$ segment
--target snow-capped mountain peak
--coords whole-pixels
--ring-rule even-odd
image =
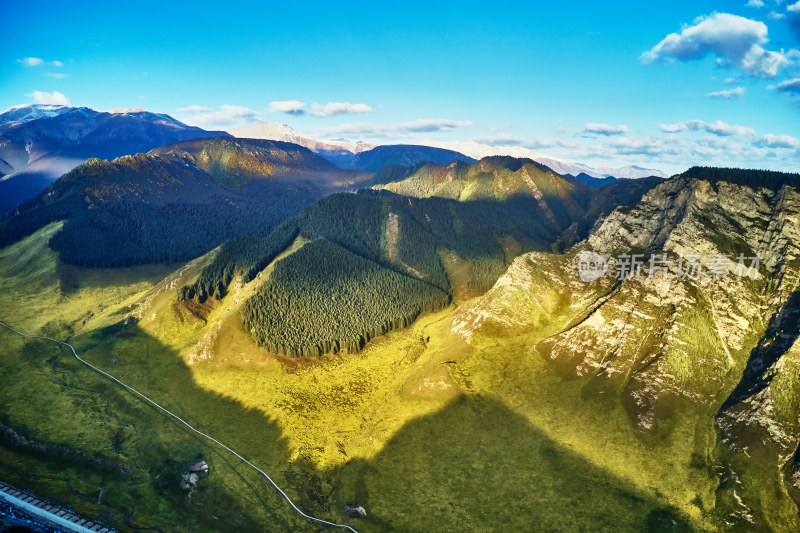
[[[43,104],[30,104],[14,106],[0,114],[0,123],[4,123],[17,122],[22,123],[45,118],[51,118],[59,116],[72,110],[77,108],[74,106]]]
[[[275,122],[260,123],[228,130],[226,131],[236,137],[274,140],[295,143],[317,152],[322,151],[339,151],[344,150],[355,154],[372,149],[377,145],[359,142],[327,140],[318,140],[306,134],[297,131],[285,123]]]

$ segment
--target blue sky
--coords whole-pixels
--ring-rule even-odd
[[[633,2],[469,2],[443,6],[432,2],[377,3],[165,2],[108,3],[74,2],[0,2],[0,109],[31,102],[66,102],[102,109],[143,106],[213,130],[262,121],[280,121],[318,136],[385,143],[436,140],[476,140],[484,143],[521,145],[557,157],[598,166],[636,164],[672,172],[694,164],[734,165],[799,171],[800,163],[800,1],[784,0]]]

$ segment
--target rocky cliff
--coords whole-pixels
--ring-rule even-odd
[[[618,208],[596,226],[590,237],[564,255],[533,253],[520,256],[485,296],[460,309],[450,330],[468,341],[480,332],[542,331],[536,350],[566,376],[584,380],[586,394],[617,394],[644,439],[659,434],[659,423],[680,407],[705,411],[715,418],[722,443],[745,460],[780,466],[787,489],[797,503],[800,492],[799,412],[800,408],[800,294],[798,287],[800,256],[800,191],[790,178],[755,183],[694,172],[663,182],[644,195],[640,203],[630,208]],[[743,518],[750,520],[749,510],[743,502]]]

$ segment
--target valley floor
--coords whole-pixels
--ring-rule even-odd
[[[217,437],[269,473],[305,511],[328,520],[347,523],[359,531],[709,531],[723,529],[729,509],[722,509],[718,493],[727,480],[711,408],[676,408],[653,437],[641,438],[614,393],[587,395],[581,380],[562,377],[534,347],[559,329],[559,321],[516,336],[482,331],[468,343],[450,331],[457,305],[421,316],[409,327],[375,339],[357,354],[326,355],[318,359],[288,359],[260,350],[242,329],[237,308],[269,274],[271,266],[250,284],[236,284],[223,300],[198,309],[174,302],[178,289],[197,276],[211,254],[182,267],[146,267],[113,270],[83,269],[62,266],[45,242],[59,227],[55,224],[0,252],[0,318],[21,330],[69,340],[85,359],[132,385],[205,432]],[[121,531],[315,531],[315,526],[298,517],[270,486],[229,453],[209,445],[114,384],[77,363],[65,349],[0,331],[0,479],[58,500]],[[778,493],[766,522],[775,531],[797,527],[796,508]],[[211,473],[188,492],[179,487],[188,461],[207,460]],[[365,507],[366,518],[348,518],[343,511],[348,502]],[[286,254],[301,248],[298,241]],[[778,490],[766,484],[758,490]]]

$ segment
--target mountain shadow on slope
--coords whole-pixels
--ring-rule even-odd
[[[367,509],[366,523],[381,531],[552,531],[610,530],[617,531],[691,531],[688,518],[627,482],[617,478],[552,440],[523,417],[496,400],[481,396],[461,396],[436,413],[412,420],[402,427],[374,457],[368,460],[354,459],[345,464],[337,475],[334,495],[337,500],[357,502]]]
[[[40,339],[18,344],[3,327],[4,365],[0,365],[0,378],[7,385],[1,393],[0,421],[10,426],[28,445],[24,447],[0,438],[4,481],[76,507],[80,512],[120,531],[260,531],[266,522],[283,531],[314,531],[314,527],[292,510],[287,502],[266,480],[234,456],[202,439],[178,422],[78,362],[68,349]],[[75,345],[81,356],[143,392],[193,425],[226,443],[269,472],[303,510],[339,521],[342,517],[330,515],[316,469],[303,461],[293,461],[280,427],[261,412],[197,386],[181,357],[132,323],[119,323],[67,340]],[[199,482],[191,494],[179,486],[187,463],[203,459],[210,464],[211,474]],[[58,405],[80,406],[74,416],[64,416]],[[67,332],[50,326],[44,333],[62,339]],[[18,412],[22,404],[36,413],[21,421]],[[35,398],[21,391],[36,389]],[[27,376],[23,380],[15,379],[21,371]]]
[[[721,408],[724,411],[749,397],[756,395],[769,385],[773,376],[768,371],[792,346],[800,335],[800,292],[792,292],[781,309],[773,315],[763,336],[751,352],[741,379]]]

